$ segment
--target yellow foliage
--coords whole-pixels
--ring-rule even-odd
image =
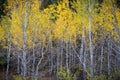
[[[26,30],[27,36],[27,46],[28,44],[29,48],[33,48],[31,46],[33,45],[33,41],[37,42],[41,41],[42,43],[47,44],[49,40],[47,39],[51,39],[51,37],[58,40],[63,39],[62,41],[66,41],[66,40],[70,42],[74,42],[76,41],[78,37],[76,36],[81,36],[83,35],[87,37],[88,37],[89,27],[89,17],[87,1],[81,1],[77,0],[77,2],[73,3],[72,7],[76,9],[76,12],[73,11],[69,8],[68,3],[69,5],[68,0],[65,0],[57,5],[52,5],[42,11],[39,10],[40,4],[41,3],[39,0],[35,0],[31,2],[28,1],[28,7],[29,5],[28,14],[28,19],[29,21],[27,31]],[[93,9],[92,14],[92,32],[95,36],[99,35],[97,34],[102,35],[97,32],[98,30],[99,32],[101,28],[104,30],[103,33],[110,34],[112,34],[112,36],[116,36],[117,33],[114,30],[114,18],[112,12],[113,8],[110,6],[112,5],[110,1],[106,0],[104,0],[102,4],[101,3],[102,7],[97,9],[98,8]],[[12,9],[11,10],[12,19],[11,23],[11,28],[10,32],[11,32],[13,36],[13,40],[15,44],[16,45],[21,47],[22,49],[23,41],[23,28],[25,21],[25,15],[26,11],[25,4],[25,0],[19,1],[18,3],[18,0],[12,1],[14,0],[8,0],[8,8]],[[117,13],[117,17],[119,25],[120,27],[120,11],[118,8]],[[0,36],[2,31],[0,28]],[[98,40],[95,38],[93,38],[93,40]],[[96,12],[99,11],[100,9],[100,12]],[[84,30],[85,28],[85,32]],[[1,36],[0,37],[1,39]]]
[[[118,25],[120,29],[120,11],[119,7],[116,11],[116,16],[118,20]]]
[[[4,39],[4,30],[0,25],[0,41]]]

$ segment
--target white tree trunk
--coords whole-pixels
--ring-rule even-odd
[[[11,49],[12,39],[12,35],[10,33],[9,38],[10,40],[8,48],[7,57],[7,63],[6,76],[6,80],[8,80],[9,69],[10,61],[10,57]]]
[[[17,53],[17,72],[19,75],[20,71],[20,56],[18,51]]]
[[[42,59],[43,60],[45,52],[44,51],[43,52],[44,48],[42,45],[42,50],[41,51],[42,55],[38,63],[36,69],[36,71],[35,76],[36,74],[36,79],[37,79],[39,75],[38,76],[39,71],[38,73],[39,70],[39,67],[41,63]]]
[[[89,17],[89,41],[90,55],[90,66],[91,76],[91,80],[95,79],[94,78],[94,70],[93,57],[93,48],[92,35],[92,10],[93,6],[91,4],[91,0],[87,1],[89,2],[89,13],[88,11]]]
[[[103,53],[103,47],[104,45],[102,43],[101,48],[101,54],[100,58],[101,56],[100,61],[100,75],[102,75],[103,65],[103,55],[104,51]]]
[[[32,66],[32,80],[36,79],[34,78],[35,76],[35,46],[33,42],[33,50],[32,61],[33,59]]]
[[[110,61],[111,49],[111,43],[112,42],[108,41],[108,50],[107,59],[108,65],[107,63],[108,75],[108,80],[110,79]]]
[[[69,67],[69,65],[68,62],[69,64],[68,59],[68,41],[66,41],[66,67],[68,70]]]
[[[23,41],[24,39],[23,50],[22,58],[23,72],[23,80],[26,80],[26,78],[25,78],[27,74],[27,62],[26,64],[27,60],[26,62],[26,56],[27,52],[26,54],[26,49],[27,45],[26,47],[27,41],[27,36],[26,32],[28,25],[28,0],[26,0],[26,9],[25,18],[25,22],[23,30]]]
[[[60,62],[59,64],[60,58],[59,60],[60,54],[59,56],[60,48],[60,44],[59,43],[61,42],[57,41],[57,60],[56,58],[57,62],[56,60],[57,64],[57,73],[56,71],[57,75],[56,73],[57,80],[58,80],[58,76],[59,68]]]
[[[84,75],[84,80],[88,79],[87,78],[86,71],[87,73],[86,64],[86,57],[87,59],[86,54],[86,48],[87,50],[86,46],[87,48],[86,41],[85,32],[85,28],[83,26],[83,36],[82,34],[84,48],[83,57],[83,66],[84,72],[83,77]]]

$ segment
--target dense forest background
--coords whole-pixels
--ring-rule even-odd
[[[0,80],[120,80],[120,0],[0,0]]]

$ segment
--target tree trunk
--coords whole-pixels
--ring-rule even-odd
[[[20,56],[18,51],[17,53],[17,72],[19,75],[20,71]]]
[[[84,47],[83,58],[84,62],[83,60],[83,66],[84,72],[83,77],[84,75],[84,80],[88,79],[87,78],[86,71],[87,71],[86,66],[86,48],[87,50],[86,46],[87,47],[86,43],[85,32],[85,28],[83,26],[83,37],[82,35]]]
[[[53,70],[53,43],[52,43],[52,36],[51,36],[51,39],[50,39],[50,53],[52,54],[50,55],[51,56],[51,61],[50,62],[51,63],[51,66],[50,66],[50,75],[52,75],[52,70]],[[51,34],[52,35],[52,34]]]
[[[92,35],[92,18],[91,14],[92,16],[92,11],[93,5],[91,5],[91,0],[89,0],[89,13],[88,11],[89,17],[89,41],[90,55],[90,68],[91,76],[91,80],[95,79],[94,78],[94,70],[93,57],[93,48]]]
[[[32,57],[33,61],[32,64],[32,80],[36,79],[34,78],[35,74],[35,53],[34,42],[33,44],[33,52]]]
[[[107,58],[108,66],[107,64],[108,74],[108,80],[110,80],[110,61],[111,49],[111,43],[112,42],[108,41],[108,51]]]
[[[81,40],[81,47],[79,51],[79,68],[83,63],[83,47],[84,49],[83,41],[83,37]],[[81,65],[80,66],[80,64],[81,64]]]
[[[27,36],[26,32],[28,25],[28,0],[26,0],[26,9],[25,18],[25,22],[23,30],[23,41],[24,39],[23,50],[22,58],[23,72],[23,80],[26,80],[27,70],[27,62],[26,64],[27,60],[26,62],[26,56],[27,52],[26,54],[26,49],[27,45],[26,47],[27,43]]]
[[[60,55],[61,53],[61,67],[63,64],[63,43],[61,39],[60,43],[61,47]]]
[[[10,33],[9,38],[10,40],[8,48],[7,59],[7,63],[6,76],[6,80],[8,80],[9,69],[10,61],[10,57],[11,49],[12,39],[12,35]]]
[[[68,70],[69,67],[69,65],[68,62],[69,64],[68,59],[68,41],[66,41],[66,67]]]
[[[104,45],[102,43],[101,48],[101,54],[100,58],[101,56],[100,60],[101,58],[100,63],[100,75],[102,75],[103,65],[103,47]]]
[[[41,51],[42,55],[42,56],[39,61],[36,68],[36,75],[35,73],[36,77],[37,80],[38,77],[38,72],[39,74],[38,70],[39,72],[39,67],[43,58],[45,53],[43,52],[44,48],[43,46]]]
[[[57,73],[56,71],[57,75],[56,73],[57,80],[60,80],[58,78],[59,68],[60,62],[59,64],[60,58],[59,60],[60,54],[59,55],[60,49],[60,43],[61,42],[57,41],[57,60],[56,58],[57,62]]]

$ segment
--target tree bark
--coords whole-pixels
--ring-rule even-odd
[[[101,56],[100,61],[100,75],[102,75],[103,65],[103,43],[101,46],[101,53],[100,58]]]
[[[17,72],[19,75],[20,71],[20,56],[18,51],[17,53]]]
[[[44,48],[43,46],[41,51],[42,55],[37,65],[36,70],[36,74],[35,72],[36,78],[37,80],[38,77],[38,72],[39,74],[38,70],[39,72],[39,67],[41,63],[42,59],[43,60],[45,52],[44,51],[43,52]]]
[[[84,59],[83,63],[84,75],[83,73],[84,79],[85,80],[87,79],[86,70],[87,72],[86,65],[86,57],[87,59],[86,54],[86,48],[87,50],[86,46],[87,48],[86,41],[85,32],[85,28],[83,26],[83,37],[82,35],[84,48],[83,55],[83,61]]]
[[[26,54],[27,42],[27,36],[26,32],[28,25],[28,0],[26,0],[26,9],[25,18],[25,22],[23,30],[23,41],[24,39],[23,50],[22,58],[23,72],[23,80],[26,80],[27,70],[27,65],[26,61],[27,63],[26,58],[26,56],[27,52]]]
[[[87,1],[89,2],[89,12],[88,10],[89,18],[89,41],[90,55],[90,68],[91,76],[91,80],[94,80],[94,69],[93,56],[93,48],[92,35],[92,11],[93,5],[91,5],[91,0]]]
[[[33,52],[32,57],[33,61],[32,64],[32,80],[36,79],[35,78],[35,45],[33,41]]]
[[[9,43],[7,55],[7,63],[6,76],[6,80],[8,80],[9,69],[10,61],[10,57],[11,49],[12,39],[12,35],[10,33],[9,38],[10,39]]]
[[[111,49],[111,43],[112,42],[108,41],[108,49],[107,60],[108,64],[107,64],[108,76],[108,80],[110,80],[110,61]]]
[[[68,41],[66,41],[66,67],[68,70],[69,67],[69,65],[68,62],[69,64],[68,59]]]

